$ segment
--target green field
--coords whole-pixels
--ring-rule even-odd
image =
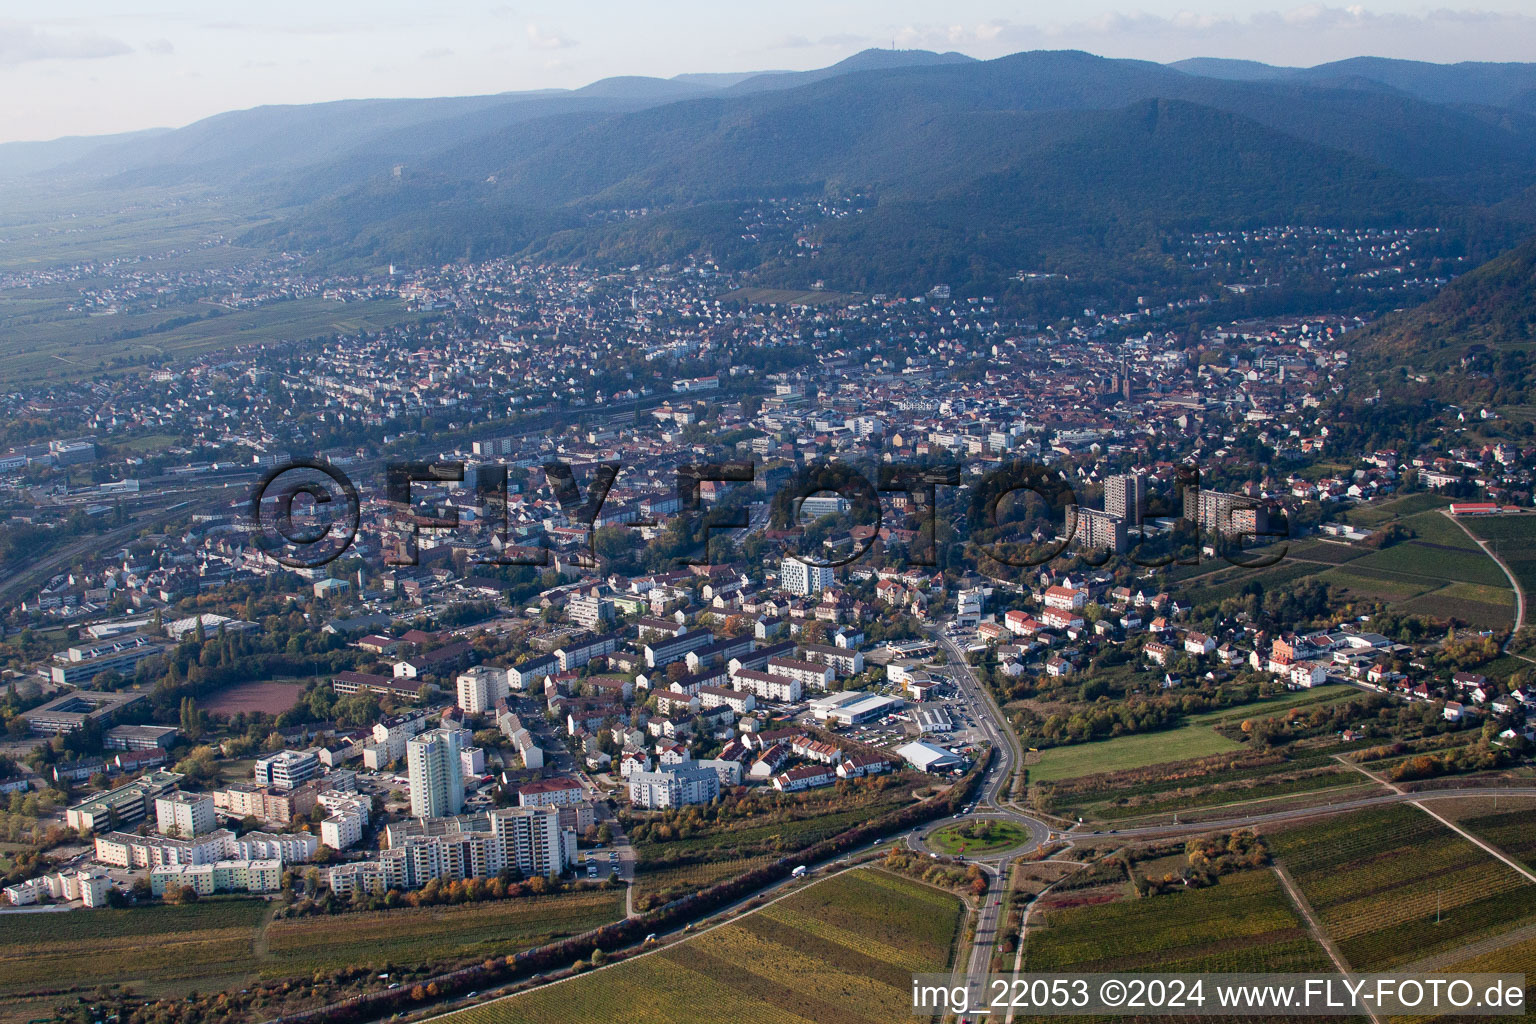
[[[719,301],[758,304],[799,305],[814,306],[840,304],[855,301],[855,296],[844,293],[816,290],[801,290],[748,287],[729,291],[718,296]]]
[[[409,313],[401,302],[383,300],[343,304],[318,298],[302,298],[247,310],[225,311],[201,304],[119,316],[94,316],[81,313],[5,317],[5,307],[0,304],[0,331],[5,338],[0,350],[0,380],[12,384],[83,377],[110,371],[110,361],[117,357],[149,356],[154,360],[169,360],[252,343],[303,339],[409,323],[423,318],[421,314]],[[195,322],[159,329],[184,316],[199,316]],[[115,338],[124,332],[140,332],[133,338]]]
[[[1397,804],[1277,832],[1269,837],[1271,849],[1285,864],[1347,962],[1361,972],[1388,970],[1436,953],[1454,952],[1474,940],[1536,922],[1536,883],[1532,883],[1417,808]]]
[[[1185,595],[1205,608],[1237,595],[1253,582],[1268,590],[1312,578],[1327,583],[1348,597],[1381,601],[1405,611],[1443,619],[1453,617],[1473,625],[1493,628],[1508,627],[1514,619],[1514,599],[1502,570],[1458,526],[1439,511],[1449,503],[1438,495],[1412,495],[1373,507],[1349,512],[1350,521],[1369,529],[1394,522],[1413,532],[1413,537],[1380,550],[1310,538],[1287,543],[1287,556],[1274,566],[1258,570],[1226,569],[1205,573],[1190,569],[1197,582],[1186,578]],[[1536,518],[1522,528],[1533,543],[1527,568],[1536,580]]]
[[[789,796],[769,806],[768,813],[754,813],[728,819],[707,821],[683,830],[673,838],[662,840],[632,835],[635,849],[643,865],[666,866],[669,859],[697,860],[731,860],[759,855],[792,853],[911,803],[914,791],[923,783],[922,777],[909,774],[901,776],[886,775],[871,785],[857,789],[844,801],[829,805],[824,792]]]
[[[1222,735],[1211,727],[1213,720],[1224,711],[1192,716],[1182,727],[1156,732],[1131,735],[1099,741],[1047,749],[1041,752],[1039,763],[1029,767],[1030,782],[1045,782],[1091,774],[1138,768],[1163,762],[1189,759],[1236,750],[1242,745]]]
[[[646,1024],[717,1024],[723,1020],[778,1024],[884,1024],[908,1019],[913,973],[942,971],[949,963],[959,926],[961,906],[956,896],[870,868],[832,877],[740,919],[654,953],[522,995],[488,1003],[451,1015],[451,1024],[548,1024],[610,1024],[613,1020]]]
[[[1451,500],[1437,493],[1425,492],[1407,495],[1350,509],[1346,516],[1350,523],[1364,529],[1373,529],[1395,519],[1434,509],[1447,507]]]
[[[777,860],[776,855],[760,855],[753,857],[712,859],[706,862],[639,872],[635,879],[636,899],[653,896],[664,902],[698,892],[714,884]]]
[[[1536,595],[1536,515],[1507,515],[1461,520],[1475,535],[1489,542],[1490,546],[1508,566],[1527,595]]]
[[[1463,974],[1478,973],[1505,973],[1524,974],[1526,981],[1525,1002],[1528,1009],[1536,995],[1536,938],[1530,938],[1523,941],[1511,943],[1495,950],[1451,960],[1443,968],[1445,973]],[[1470,1024],[1475,1021],[1484,1022],[1490,1020],[1488,1016],[1447,1015],[1430,1018],[1395,1018],[1404,1022],[1433,1021],[1437,1024]]]
[[[1468,818],[1458,822],[1462,827],[1502,852],[1511,859],[1530,868],[1536,868],[1536,826],[1531,809],[1520,809]]]

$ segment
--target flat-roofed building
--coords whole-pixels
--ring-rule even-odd
[[[256,760],[253,770],[255,785],[285,790],[294,789],[320,774],[321,767],[318,753],[314,750],[282,750]]]
[[[180,732],[176,727],[147,725],[117,725],[107,730],[103,737],[103,745],[105,749],[136,751],[160,750],[167,749],[173,744]]]
[[[133,691],[107,692],[103,691],[75,690],[64,694],[38,707],[22,713],[19,717],[26,722],[32,732],[45,735],[69,734],[81,728],[88,721],[104,726],[123,713],[146,702],[147,694]]]
[[[50,668],[50,676],[55,683],[65,685],[80,685],[88,683],[100,673],[111,671],[130,676],[140,661],[163,654],[168,646],[162,638],[134,634],[90,644],[73,646],[56,656]]]
[[[155,771],[105,793],[96,794],[66,808],[66,824],[72,829],[95,832],[111,828],[131,827],[147,817],[157,796],[171,790],[184,776],[173,772]]]
[[[189,838],[213,831],[217,822],[213,796],[177,791],[157,797],[155,802],[158,831],[164,835],[183,838]]]

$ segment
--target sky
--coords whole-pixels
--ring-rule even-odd
[[[1039,0],[861,0],[857,2],[786,0],[751,5],[685,0],[566,0],[562,3],[461,0],[450,5],[392,0],[268,0],[260,5],[184,0],[9,0],[0,9],[0,142],[184,125],[217,112],[260,105],[365,97],[465,95],[550,87],[573,88],[607,76],[816,68],[871,46],[955,50],[983,59],[1031,49],[1080,49],[1107,56],[1169,61],[1198,56],[1233,57],[1302,67],[1362,54],[1442,62],[1536,60],[1536,6],[1529,0],[1493,0],[1481,7],[1430,6],[1405,0],[1376,0],[1364,5],[1279,6],[1271,0],[1146,0],[1137,7],[1101,0],[1081,0],[1071,7]]]

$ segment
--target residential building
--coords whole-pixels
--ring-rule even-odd
[[[458,675],[456,680],[457,694],[457,706],[467,714],[485,714],[494,710],[498,701],[505,699],[509,693],[506,669],[492,666],[476,666]]]
[[[280,790],[294,789],[320,774],[321,766],[317,750],[283,750],[257,759],[253,769],[254,781],[257,786],[265,786]]]
[[[215,805],[212,795],[181,792],[177,791],[160,796],[155,801],[158,831],[164,835],[183,838],[189,838],[213,831],[216,825]]]
[[[647,809],[662,809],[694,804],[707,803],[720,795],[720,778],[715,769],[692,763],[665,766],[656,772],[640,771],[632,773],[628,780],[631,806]]]
[[[460,734],[458,730],[436,729],[412,738],[406,744],[411,810],[412,816],[427,818],[444,817],[458,814],[463,810],[464,794],[464,777],[462,768]]]
[[[1104,486],[1104,509],[1107,514],[1120,520],[1129,527],[1142,527],[1146,500],[1145,476],[1135,473],[1107,477]]]
[[[811,564],[798,558],[790,557],[780,561],[780,588],[789,593],[801,595],[814,595],[834,585],[835,579],[833,567]]]

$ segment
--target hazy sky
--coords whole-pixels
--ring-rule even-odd
[[[1529,0],[1488,0],[1488,7],[1451,9],[1398,0],[1375,0],[1363,6],[1286,6],[1260,0],[1146,0],[1132,7],[1113,0],[1082,0],[1071,8],[1038,0],[865,0],[858,2],[784,0],[752,5],[687,0],[567,0],[563,3],[462,0],[451,5],[385,0],[277,0],[241,5],[172,0],[133,4],[115,0],[9,0],[0,11],[0,141],[181,125],[216,112],[268,103],[298,103],[351,97],[457,95],[546,87],[575,87],[609,75],[808,68],[824,66],[868,46],[957,50],[983,59],[1027,49],[1078,48],[1105,55],[1166,61],[1195,56],[1228,56],[1304,66],[1361,54],[1439,61],[1536,59],[1536,6]]]

